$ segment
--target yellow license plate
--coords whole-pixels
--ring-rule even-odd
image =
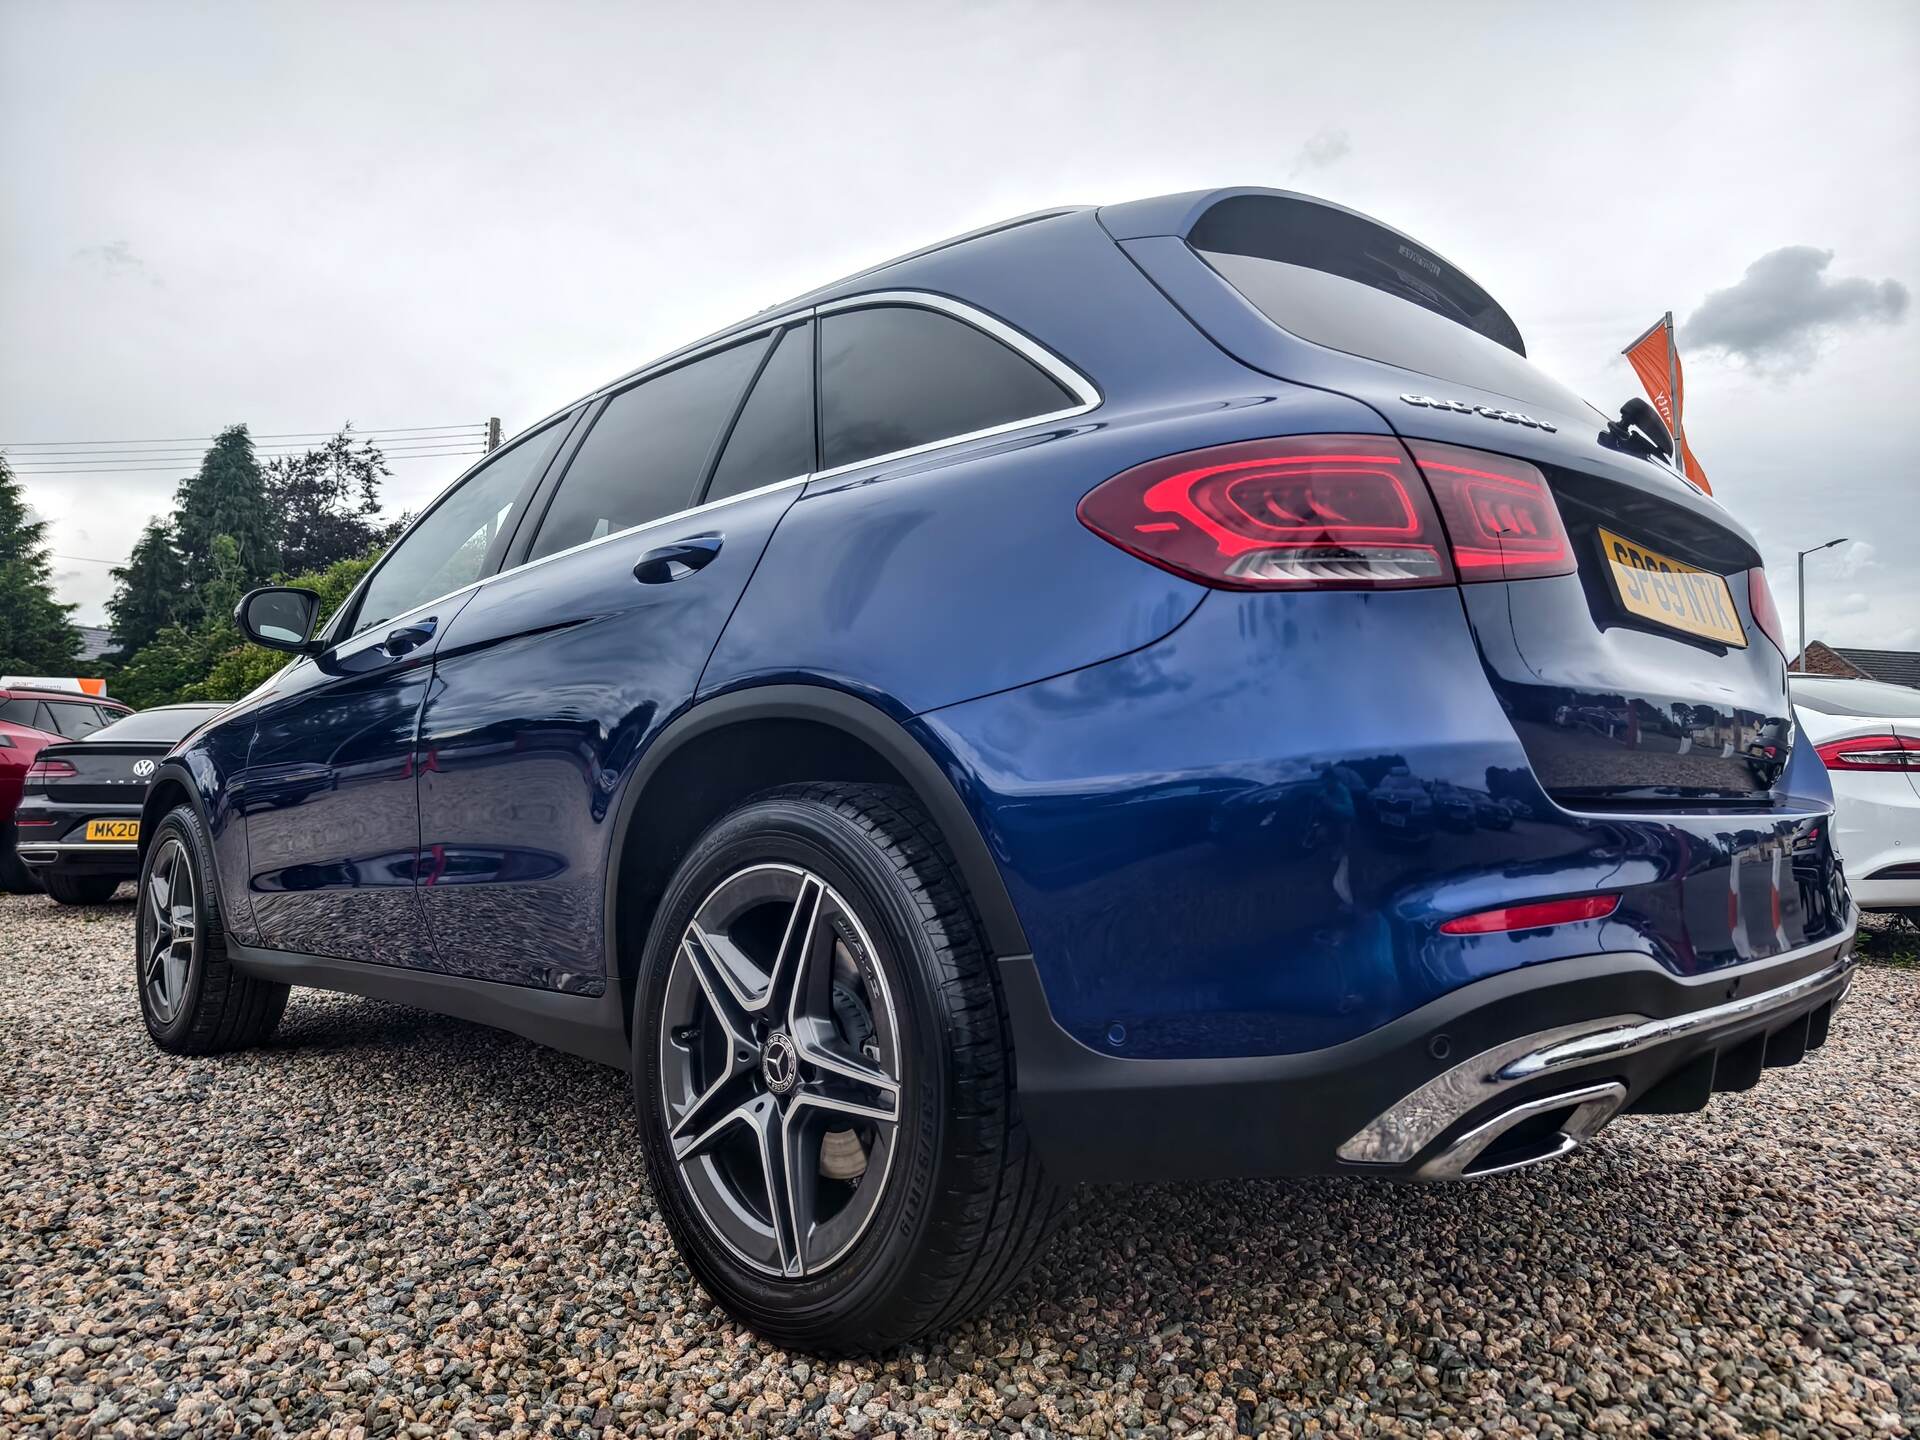
[[[87,842],[118,842],[122,843],[137,842],[139,835],[139,820],[91,820],[86,823],[84,837]]]
[[[1682,563],[1601,528],[1599,532],[1615,588],[1622,603],[1633,614],[1674,629],[1738,648],[1746,648],[1747,638],[1723,576]]]

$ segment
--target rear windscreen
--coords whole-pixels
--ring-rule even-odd
[[[107,743],[123,741],[177,741],[224,706],[166,708],[134,713],[92,733],[88,739]]]
[[[1281,197],[1243,196],[1210,207],[1188,234],[1188,243],[1249,302],[1280,327],[1307,341],[1435,378],[1452,380],[1548,409],[1585,415],[1588,406],[1528,362],[1518,329],[1503,309],[1479,286],[1447,262],[1382,225],[1318,204]]]
[[[1795,674],[1788,679],[1791,697],[1794,702],[1821,713],[1840,716],[1903,719],[1920,718],[1920,689],[1865,680],[1826,679]]]

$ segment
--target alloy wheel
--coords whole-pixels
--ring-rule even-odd
[[[896,1139],[902,1083],[901,1037],[891,994],[868,933],[852,906],[820,876],[794,865],[758,864],[736,872],[710,891],[683,933],[667,978],[660,1034],[660,1096],[674,1165],[708,1228],[743,1262],[765,1273],[792,1279],[817,1274],[845,1255],[866,1231],[885,1191]]]
[[[146,941],[142,949],[142,984],[155,1019],[164,1024],[173,1021],[183,1003],[196,933],[194,879],[190,860],[182,841],[171,837],[164,840],[149,870],[141,903],[146,912]]]

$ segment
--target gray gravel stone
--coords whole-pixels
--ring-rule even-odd
[[[0,901],[0,1434],[435,1436],[775,1435],[1144,1437],[1273,1435],[1903,1435],[1920,1431],[1920,968],[1863,971],[1823,1053],[1695,1116],[1623,1119],[1568,1163],[1467,1186],[1425,1188],[1333,1181],[1097,1190],[1079,1196],[1069,1230],[998,1309],[934,1343],[866,1361],[825,1363],[768,1348],[717,1311],[678,1263],[646,1189],[624,1077],[484,1029],[375,1002],[296,991],[278,1040],[262,1052],[197,1060],[166,1058],[147,1042],[131,989],[128,902],[65,911],[40,898]],[[1913,962],[1907,940],[1877,932],[1874,953]]]

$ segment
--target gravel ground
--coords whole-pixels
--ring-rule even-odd
[[[278,1041],[264,1052],[205,1060],[168,1059],[147,1043],[128,984],[129,903],[63,912],[47,901],[0,899],[0,1434],[979,1434],[1489,1434],[1920,1434],[1920,979],[1913,931],[1882,930],[1825,1053],[1695,1117],[1623,1120],[1570,1162],[1470,1186],[1422,1188],[1317,1181],[1090,1191],[1033,1277],[991,1314],[934,1344],[867,1363],[818,1364],[763,1345],[715,1310],[676,1261],[646,1191],[622,1077],[493,1032],[382,1003],[296,992]]]

